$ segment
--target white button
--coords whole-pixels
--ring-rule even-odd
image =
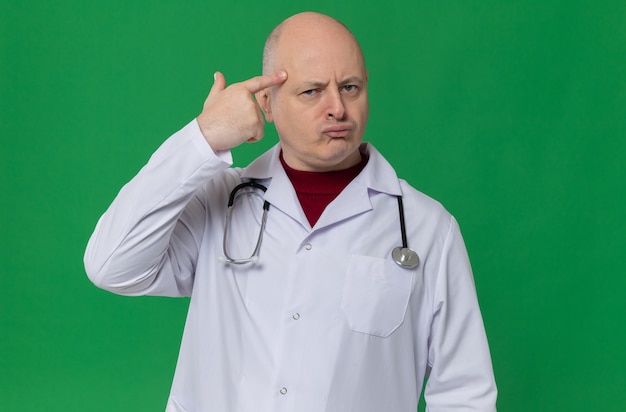
[[[295,313],[293,316],[294,321],[295,320],[298,320],[300,318],[300,314],[299,313]]]
[[[305,245],[305,249],[307,250],[311,250],[312,249],[312,245],[309,243]]]
[[[280,389],[280,393],[283,395],[287,394],[287,389],[284,387]]]

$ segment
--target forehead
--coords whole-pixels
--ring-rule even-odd
[[[365,72],[363,57],[360,47],[352,35],[342,27],[298,27],[291,30],[285,30],[279,39],[276,50],[276,63],[278,68],[287,70],[289,79],[300,78],[338,76],[363,76]]]

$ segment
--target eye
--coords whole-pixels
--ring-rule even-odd
[[[359,86],[350,84],[348,85],[346,85],[341,88],[342,91],[348,93],[353,93],[357,91]]]
[[[310,89],[302,92],[301,94],[305,96],[312,96],[318,93],[319,91],[319,89]]]

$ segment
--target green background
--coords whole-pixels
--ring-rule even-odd
[[[75,0],[41,2],[0,0],[0,129],[1,143],[0,410],[9,411],[163,411],[173,373],[188,300],[182,299],[118,297],[93,287],[83,272],[82,255],[92,228],[121,186],[130,179],[163,140],[197,115],[210,88],[214,71],[223,70],[229,83],[259,74],[262,43],[269,30],[286,16],[307,9],[330,13],[346,23],[363,43],[370,75],[371,116],[366,135],[396,166],[399,174],[419,189],[441,201],[459,220],[470,252],[500,393],[499,411],[626,411],[625,291],[626,129],[626,1],[343,1],[112,1],[93,3]],[[236,164],[243,165],[277,140],[270,126],[265,141],[235,149]]]

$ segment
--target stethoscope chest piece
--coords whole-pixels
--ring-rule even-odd
[[[392,250],[392,257],[395,262],[400,266],[404,268],[412,269],[417,267],[419,263],[419,258],[416,252],[409,248],[405,247],[398,246]]]

